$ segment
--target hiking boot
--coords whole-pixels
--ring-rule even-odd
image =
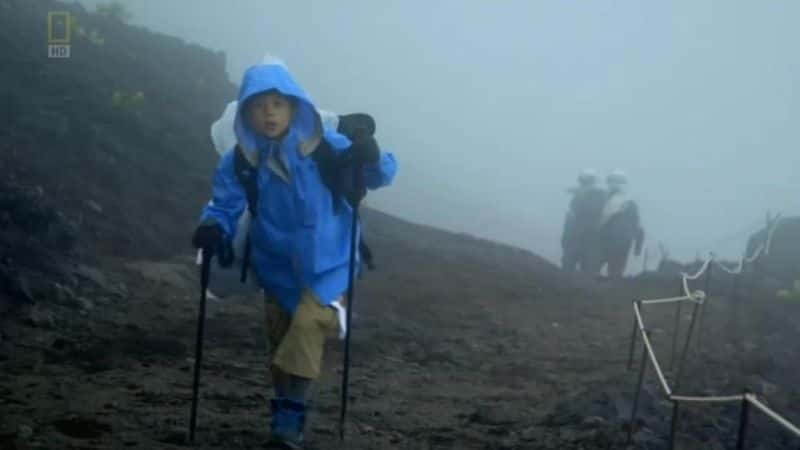
[[[305,425],[305,419],[306,407],[305,403],[284,398],[271,401],[272,409],[271,436],[270,442],[273,444],[278,444],[286,448],[296,450],[302,448],[304,438],[303,433]]]

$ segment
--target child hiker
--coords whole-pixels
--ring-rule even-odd
[[[223,255],[236,235],[238,219],[248,207],[253,217],[249,230],[250,263],[260,286],[264,289],[267,333],[271,349],[271,374],[276,396],[272,401],[271,440],[292,448],[299,448],[303,441],[307,397],[311,382],[320,376],[325,339],[344,330],[342,298],[348,288],[352,203],[330,189],[330,172],[323,173],[319,155],[323,150],[350,167],[361,167],[364,187],[374,189],[389,185],[398,169],[393,154],[381,152],[371,133],[362,133],[352,141],[335,130],[323,127],[320,117],[311,100],[282,64],[263,64],[249,68],[243,77],[238,98],[238,109],[234,125],[237,145],[222,157],[213,177],[212,199],[203,211],[200,224],[193,235],[193,245]],[[240,181],[243,157],[250,164],[244,173],[256,179],[249,186],[257,192],[256,204],[247,204],[254,197]]]

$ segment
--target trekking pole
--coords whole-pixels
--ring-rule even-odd
[[[211,254],[210,249],[205,248],[201,250],[202,254],[201,269],[201,297],[198,322],[195,353],[192,400],[189,435],[189,442],[193,445],[195,434],[199,385],[200,373],[202,362],[203,339],[204,333],[207,292],[210,275],[210,266]]]
[[[682,302],[678,301],[680,302],[676,302],[676,312],[674,332],[672,345],[672,349],[670,363],[670,370],[671,372],[675,370],[677,350],[677,347],[679,338],[681,318],[681,314]],[[683,284],[681,283],[679,290],[679,296],[684,294]]]
[[[628,364],[628,368],[629,370],[633,368],[634,353],[636,344],[637,335],[639,331],[638,326],[638,322],[636,317],[634,313],[633,328],[631,337],[631,341],[629,353]],[[638,302],[634,299],[633,303],[635,304]]]
[[[706,310],[710,305],[711,292],[710,291],[713,267],[714,259],[714,255],[712,252],[711,257],[711,262],[708,266],[705,278],[705,292],[706,296],[703,302],[698,320],[698,338],[695,344],[697,348],[697,353],[701,354],[705,333],[706,335],[705,329],[708,325],[707,313]]]
[[[680,359],[675,378],[675,384],[674,391],[677,392],[681,386],[683,370],[684,371],[688,353],[695,328],[697,317],[701,306],[699,302],[695,302],[692,313],[692,317],[689,326]]]
[[[631,417],[629,425],[627,440],[628,445],[632,443],[636,418],[638,410],[639,402],[644,383],[645,375],[648,363],[647,345],[643,345],[640,370],[638,379],[636,392],[631,411]],[[642,330],[643,333],[647,333],[647,330]]]
[[[345,341],[341,395],[341,403],[339,423],[339,434],[340,440],[344,441],[345,431],[345,426],[348,402],[349,388],[350,350],[351,335],[353,327],[352,320],[352,314],[354,307],[355,279],[358,230],[360,199],[355,199],[352,206],[352,212],[350,240],[350,253],[348,283],[346,310],[346,324]],[[353,187],[355,191],[361,193],[363,188],[362,177],[362,162],[357,160],[353,167]]]
[[[744,393],[741,408],[739,428],[737,439],[737,443],[736,450],[744,450],[747,438],[747,434],[749,423],[749,405],[748,396],[750,395],[750,391],[746,389]]]

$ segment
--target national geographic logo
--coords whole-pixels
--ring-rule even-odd
[[[71,16],[69,12],[52,11],[48,13],[47,27],[48,39],[48,58],[70,58],[71,27]]]

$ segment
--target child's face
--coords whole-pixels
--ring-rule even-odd
[[[279,138],[287,131],[291,122],[293,111],[292,103],[288,97],[274,92],[258,95],[248,102],[247,115],[247,119],[252,130],[270,138]]]

